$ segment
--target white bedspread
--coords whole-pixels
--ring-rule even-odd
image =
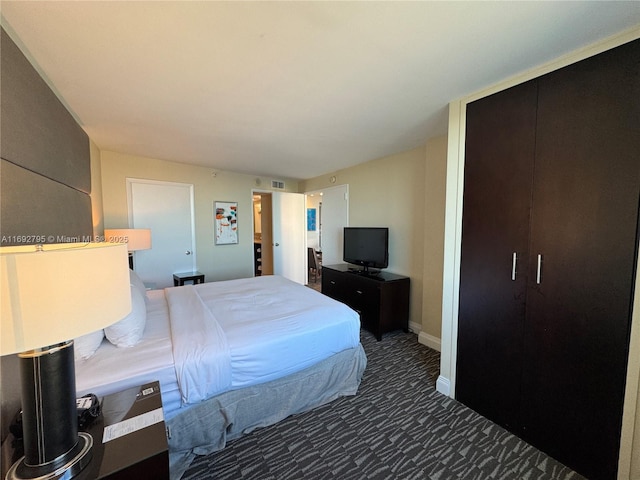
[[[176,373],[184,404],[194,404],[228,390],[231,385],[231,365],[229,349],[226,336],[215,317],[203,302],[193,286],[189,285],[181,288],[169,288],[165,290],[171,321],[171,332],[173,343],[173,352],[176,368]]]
[[[172,337],[178,382],[185,400],[192,403],[204,397],[206,383],[207,396],[223,388],[230,371],[230,382],[226,389],[235,389],[266,382],[304,369],[343,350],[356,347],[359,343],[360,322],[357,313],[346,306],[306,287],[277,276],[265,276],[252,278],[200,284],[188,288],[176,287],[165,289],[171,312]],[[205,368],[199,359],[206,358],[216,363]],[[210,335],[214,344],[203,342]]]
[[[148,291],[147,320],[142,342],[130,348],[117,348],[105,339],[93,358],[76,362],[76,385],[79,395],[90,392],[101,396],[156,380],[160,380],[165,418],[169,419],[205,399],[222,392],[265,383],[305,369],[335,354],[358,346],[360,322],[357,313],[346,306],[309,288],[276,276],[251,278]]]

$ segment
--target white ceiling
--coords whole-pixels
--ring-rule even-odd
[[[618,32],[640,25],[640,2],[589,1],[567,2],[356,2],[83,1],[1,1],[2,23],[101,149],[206,166],[250,174],[305,179],[422,145],[429,138],[446,132],[448,102]]]

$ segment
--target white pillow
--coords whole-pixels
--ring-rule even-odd
[[[75,361],[89,358],[94,354],[101,344],[104,337],[104,332],[101,328],[100,330],[93,332],[77,338],[74,341],[74,357]]]
[[[146,307],[143,295],[137,287],[130,286],[131,294],[132,310],[126,317],[114,324],[104,329],[105,335],[109,341],[118,347],[130,347],[136,345],[141,339],[144,332],[146,321]]]
[[[147,301],[146,292],[146,288],[143,282],[140,278],[134,271],[130,269],[129,271],[130,277],[130,285],[134,287],[139,290],[143,297],[145,301]]]

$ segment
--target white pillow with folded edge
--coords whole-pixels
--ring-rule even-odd
[[[104,331],[101,329],[74,339],[74,357],[75,361],[87,359],[94,355],[96,351],[100,346],[104,338]]]
[[[132,311],[125,317],[121,320],[110,326],[105,328],[104,332],[108,340],[117,347],[130,347],[136,345],[141,339],[143,335],[146,323],[146,307],[143,295],[137,287],[130,286],[131,293]]]
[[[134,271],[130,269],[129,271],[130,277],[130,285],[134,287],[139,290],[143,297],[146,303],[147,299],[148,300],[146,296],[146,288],[143,282],[140,278]]]

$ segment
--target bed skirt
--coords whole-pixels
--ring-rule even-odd
[[[179,480],[190,465],[196,455],[206,455],[224,448],[227,442],[260,427],[271,425],[293,414],[304,412],[329,402],[339,397],[356,394],[365,369],[367,360],[363,347],[360,343],[356,348],[349,349],[334,355],[316,365],[286,377],[263,384],[227,392],[193,406],[167,421],[171,475],[171,480]]]

